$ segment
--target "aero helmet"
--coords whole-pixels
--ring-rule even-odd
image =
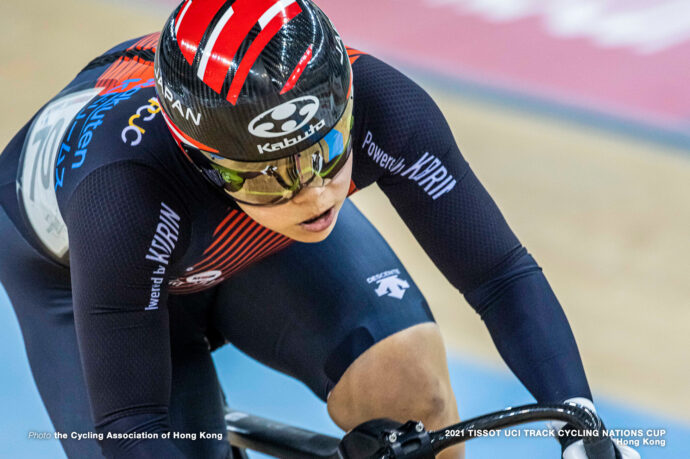
[[[352,72],[345,47],[329,19],[311,0],[186,0],[172,13],[161,34],[155,58],[156,89],[165,119],[177,142],[206,177],[236,199],[252,204],[275,204],[288,199],[314,178],[320,183],[334,173],[336,163],[344,163],[349,152],[352,123]]]

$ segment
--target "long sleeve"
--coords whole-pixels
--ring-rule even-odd
[[[574,338],[562,308],[538,265],[511,230],[497,206],[463,158],[440,110],[424,91],[397,71],[370,56],[363,56],[354,64],[357,101],[355,116],[360,121],[357,135],[362,140],[356,147],[354,182],[359,189],[376,181],[434,263],[482,317],[500,354],[513,372],[539,402],[552,402],[578,396],[592,398]]]
[[[81,182],[69,201],[64,213],[69,232],[70,258],[76,329],[89,398],[97,432],[118,434],[164,432],[169,428],[167,416],[171,385],[170,334],[166,304],[168,279],[171,267],[188,241],[188,230],[185,215],[173,194],[156,185],[158,177],[145,167],[130,163],[117,163],[95,170]],[[181,455],[171,442],[119,435],[119,439],[106,439],[100,443],[106,457],[177,457]]]

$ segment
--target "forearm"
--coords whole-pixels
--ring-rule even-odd
[[[465,295],[468,301],[482,317],[502,358],[523,384],[539,402],[559,402],[574,397],[592,398],[576,343],[564,312],[537,263],[523,247],[512,256],[512,262],[490,280]]]

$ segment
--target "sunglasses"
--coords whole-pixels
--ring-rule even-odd
[[[287,202],[308,186],[326,186],[345,166],[352,150],[353,101],[351,97],[344,113],[334,128],[317,143],[299,153],[281,159],[262,162],[245,162],[232,160],[206,151],[192,148],[186,148],[187,153],[192,160],[213,182],[217,184],[233,199],[242,203],[257,206],[272,206]]]

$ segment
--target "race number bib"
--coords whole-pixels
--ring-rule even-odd
[[[68,241],[67,228],[60,214],[56,196],[55,161],[61,146],[61,142],[71,121],[102,89],[92,88],[61,97],[47,105],[34,121],[25,140],[21,156],[18,179],[21,201],[26,218],[37,238],[51,256],[64,263],[67,262]]]

